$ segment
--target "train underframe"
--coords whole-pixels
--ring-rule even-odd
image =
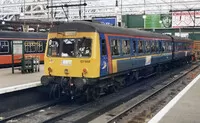
[[[95,79],[81,78],[60,77],[52,76],[43,76],[41,79],[42,84],[47,86],[51,88],[49,93],[51,98],[58,99],[63,95],[67,95],[69,97],[74,100],[75,99],[79,98],[83,99],[87,101],[93,100],[97,100],[100,96],[105,94],[110,93],[116,92],[128,85],[132,84],[138,81],[139,79],[148,77],[156,74],[160,75],[163,71],[166,71],[173,68],[181,66],[185,64],[191,63],[192,58],[189,56],[187,58],[176,60],[169,62],[159,64],[151,65],[140,68],[135,69],[107,76]]]

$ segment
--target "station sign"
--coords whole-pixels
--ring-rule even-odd
[[[95,22],[99,22],[99,23],[113,26],[116,26],[117,22],[117,18],[115,17],[95,17],[91,19]]]
[[[22,41],[13,41],[13,54],[22,54],[23,53],[22,49],[23,51],[22,46],[23,45]]]

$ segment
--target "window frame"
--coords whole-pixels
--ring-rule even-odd
[[[1,52],[0,50],[0,54],[9,54],[10,52],[10,44],[8,40],[0,40],[0,43],[3,42],[4,42],[4,44],[3,46],[0,45],[1,47],[5,46],[6,46],[8,50],[6,51],[8,52]],[[5,45],[6,41],[7,43],[7,45]]]
[[[145,53],[146,55],[150,55],[151,53],[151,44],[152,44],[151,40],[145,40]],[[150,46],[149,47],[149,51],[147,53],[147,47],[146,49],[147,43],[147,41]]]
[[[110,38],[109,42],[110,42],[111,56],[114,57],[118,57],[122,55],[121,52],[122,54],[121,44],[121,40],[118,38]],[[112,43],[113,45],[112,41],[115,40],[116,40],[118,45],[117,44],[118,50],[118,55],[113,55],[113,48]]]
[[[139,56],[144,55],[145,54],[144,45],[144,40],[142,39],[138,39],[137,42],[137,48],[138,48],[137,52]],[[139,47],[139,42],[142,42],[142,52],[140,54],[139,49],[140,51]]]
[[[137,39],[131,38],[130,41],[130,47],[131,55],[133,56],[137,56]]]
[[[131,42],[129,38],[124,38],[120,39],[121,44],[120,48],[121,46],[121,56],[130,56],[131,54]],[[123,51],[123,41],[127,41],[127,46],[129,43],[129,53],[128,54],[124,54]],[[127,50],[128,52],[128,49]]]
[[[37,44],[36,46],[37,42],[38,41],[29,40],[25,40],[23,41],[24,43],[24,52],[27,53],[37,53]],[[35,49],[33,52],[32,48],[35,47]],[[27,47],[31,48],[29,49],[31,50],[27,50]],[[27,44],[28,44],[28,45],[27,46]]]

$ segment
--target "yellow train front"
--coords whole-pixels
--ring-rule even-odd
[[[82,93],[86,91],[92,91],[90,85],[94,85],[92,83],[96,81],[95,79],[99,77],[100,71],[100,48],[99,37],[98,33],[94,31],[90,32],[85,31],[84,27],[76,27],[76,24],[66,25],[66,27],[60,27],[59,24],[57,28],[65,30],[61,31],[57,31],[54,27],[49,34],[48,39],[45,56],[44,58],[45,62],[45,75],[41,79],[42,85],[51,85],[53,93],[55,93],[61,89],[65,93],[73,98],[73,97],[78,95],[78,93]],[[58,98],[60,95],[57,94],[55,97]],[[78,31],[77,28],[81,28]]]
[[[98,97],[103,93],[114,91],[123,86],[130,80],[137,80],[142,77],[152,75],[160,71],[162,67],[169,67],[174,64],[183,62],[191,60],[191,47],[193,42],[191,40],[175,37],[154,33],[130,29],[115,27],[94,23],[78,21],[79,22],[60,23],[52,28],[49,33],[46,48],[44,60],[45,70],[45,75],[41,79],[41,84],[50,86],[51,88],[50,94],[55,98],[59,98],[62,93],[68,95],[72,98],[79,96],[85,96],[87,100],[99,98]]]

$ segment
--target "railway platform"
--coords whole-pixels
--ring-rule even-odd
[[[147,123],[199,123],[200,121],[200,99],[200,75],[199,75],[189,84],[177,95],[162,109]]]
[[[40,72],[31,73],[23,74],[22,75],[21,71],[15,71],[14,75],[13,73],[12,75],[12,68],[10,68],[0,69],[0,94],[4,94],[7,93],[21,90],[35,87],[40,86],[41,86],[40,79],[41,77],[44,73],[44,66],[42,65],[40,65]]]

